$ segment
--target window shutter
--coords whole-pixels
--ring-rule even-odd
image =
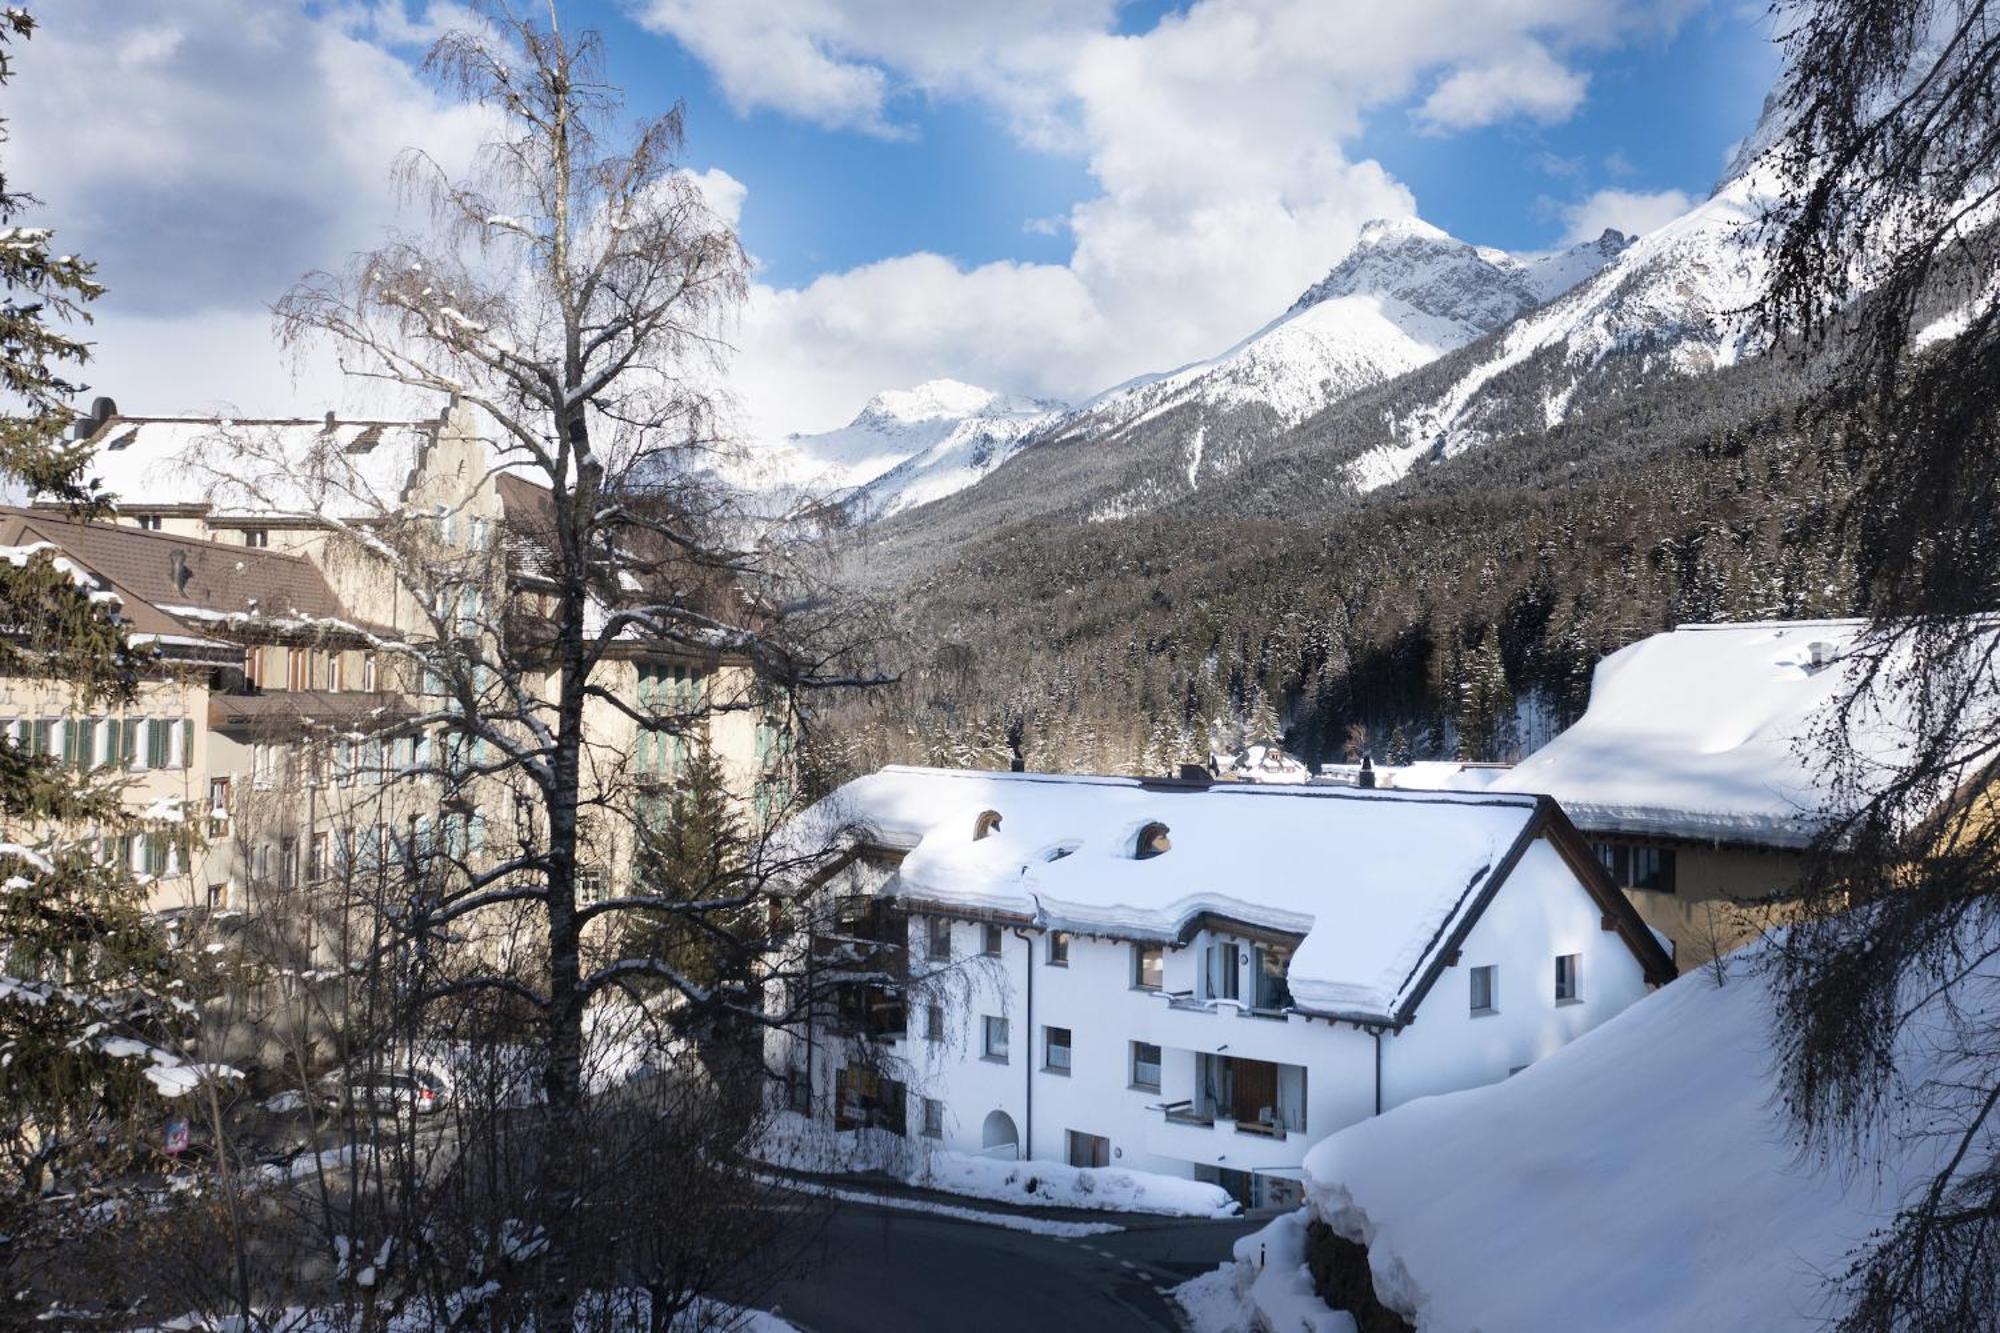
[[[120,765],[128,768],[132,766],[138,755],[138,738],[141,723],[139,719],[125,718],[119,726],[118,749],[118,760]]]
[[[194,742],[194,724],[190,717],[181,722],[181,742],[180,767],[187,768],[193,767]]]
[[[65,765],[80,769],[85,766],[81,741],[83,732],[83,724],[79,719],[71,718],[65,720],[62,725],[62,757]]]
[[[147,719],[147,734],[146,767],[154,769],[167,767],[170,739],[169,722],[163,719]]]

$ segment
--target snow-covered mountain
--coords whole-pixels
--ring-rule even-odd
[[[1351,251],[1279,317],[1213,359],[1129,382],[1094,398],[1064,421],[1062,430],[1118,431],[1185,403],[1223,410],[1251,406],[1268,407],[1282,427],[1295,424],[1340,398],[1420,366],[1536,308],[1617,256],[1629,241],[1617,232],[1555,254],[1523,257],[1465,243],[1416,218],[1368,222]]]
[[[1063,405],[1001,394],[952,379],[935,379],[911,388],[876,393],[848,425],[824,432],[793,434],[758,451],[749,483],[764,491],[837,499],[861,518],[879,518],[968,486],[1010,456],[1026,436],[1058,418]]]
[[[1710,196],[1687,213],[1630,244],[1597,272],[1461,359],[1444,385],[1426,384],[1424,395],[1395,413],[1392,441],[1351,463],[1348,473],[1360,489],[1371,490],[1399,479],[1421,460],[1446,458],[1525,429],[1547,429],[1620,387],[1717,370],[1755,353],[1761,347],[1748,307],[1760,294],[1765,272],[1757,220],[1776,190],[1776,171],[1761,158],[1739,159]]]

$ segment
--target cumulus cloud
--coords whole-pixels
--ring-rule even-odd
[[[1588,85],[1587,74],[1564,67],[1545,47],[1530,41],[1506,56],[1456,69],[1439,82],[1417,111],[1418,121],[1432,130],[1461,130],[1486,126],[1518,116],[1549,124],[1566,118],[1582,104]]]
[[[61,245],[95,260],[109,295],[95,307],[98,354],[87,378],[131,407],[188,408],[229,403],[247,412],[330,405],[342,388],[324,356],[293,367],[273,345],[267,305],[309,268],[333,266],[378,241],[398,214],[389,169],[400,150],[418,143],[448,166],[462,167],[490,131],[486,113],[435,97],[396,48],[431,27],[393,10],[342,10],[318,17],[260,0],[194,0],[148,8],[141,22],[121,0],[72,0],[53,10],[17,58],[17,79],[9,89],[8,180],[43,199],[36,219],[56,226]]]
[[[1565,244],[1593,240],[1608,228],[1632,235],[1643,235],[1688,211],[1695,202],[1686,192],[1676,189],[1648,192],[1606,188],[1561,209],[1566,228]]]
[[[1264,323],[1336,261],[1368,218],[1412,213],[1416,201],[1378,163],[1351,160],[1346,149],[1371,112],[1420,97],[1420,123],[1438,133],[1520,117],[1546,123],[1573,113],[1587,93],[1588,78],[1571,64],[1579,54],[1672,26],[1684,5],[1595,0],[1409,0],[1390,7],[1359,0],[1201,0],[1139,32],[1115,32],[1108,5],[933,6],[918,0],[810,0],[758,5],[754,24],[732,0],[651,0],[638,10],[649,25],[680,40],[708,64],[738,104],[875,133],[899,133],[897,90],[974,100],[999,110],[1023,144],[1079,154],[1099,187],[1066,220],[1074,248],[1067,264],[960,267],[928,255],[912,265],[871,265],[795,293],[760,292],[739,360],[744,402],[775,431],[837,424],[873,391],[945,372],[1010,391],[1076,399],[1133,375],[1209,355]],[[830,117],[811,83],[795,91],[761,64],[763,51],[803,42],[820,60],[877,73],[867,93]],[[842,348],[822,321],[835,295],[870,314],[853,328],[866,347]],[[813,362],[789,378],[757,363],[795,351]],[[756,384],[811,382],[815,389],[768,398]],[[958,317],[973,308],[991,310],[993,338]],[[889,321],[908,317],[924,335],[908,339]]]
[[[926,105],[951,98],[988,110],[1022,145],[1082,160],[1096,189],[1061,218],[1030,221],[1037,233],[1070,235],[1067,262],[966,265],[933,253],[906,254],[788,289],[756,284],[737,331],[736,392],[756,420],[774,432],[843,421],[873,391],[947,374],[1005,390],[1073,400],[1129,376],[1211,354],[1265,322],[1336,261],[1366,219],[1413,212],[1415,200],[1381,165],[1348,155],[1369,115],[1414,103],[1420,123],[1436,133],[1518,117],[1547,122],[1573,113],[1589,87],[1579,64],[1590,53],[1672,25],[1689,0],[1198,0],[1137,32],[1119,31],[1116,0],[1029,0],[981,5],[889,0],[629,0],[630,13],[701,60],[733,107],[887,139],[919,134]],[[186,0],[135,19],[121,0],[69,0],[22,55],[11,97],[10,177],[43,195],[67,245],[100,259],[113,296],[101,307],[102,387],[143,386],[149,402],[176,407],[225,400],[245,410],[295,408],[333,391],[322,363],[287,397],[288,368],[259,352],[264,306],[301,273],[375,244],[398,215],[387,166],[406,145],[461,164],[490,131],[482,113],[438,99],[412,68],[422,41],[461,15],[452,5],[358,0],[311,10],[250,0]],[[719,216],[732,222],[759,205],[725,169],[692,177]],[[1645,195],[1613,207],[1607,191],[1567,219],[1577,229],[1599,201],[1629,228]]]

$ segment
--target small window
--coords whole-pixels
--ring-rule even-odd
[[[924,1136],[932,1138],[943,1138],[943,1106],[941,1101],[933,1098],[922,1098],[922,1132]]]
[[[1068,932],[1058,931],[1051,931],[1048,936],[1047,962],[1051,966],[1067,966],[1069,961],[1070,936]]]
[[[1494,965],[1473,967],[1470,972],[1470,1012],[1475,1015],[1497,1013],[1497,969]]]
[[[156,532],[162,530],[162,516],[157,514],[138,515],[136,521],[139,529]]]
[[[1132,1087],[1157,1093],[1160,1089],[1161,1067],[1161,1049],[1158,1045],[1136,1041],[1131,1044],[1131,1067],[1130,1080]]]
[[[988,956],[999,956],[1002,951],[1002,929],[998,924],[987,923],[983,925],[982,938],[982,953]]]
[[[989,809],[981,812],[976,819],[973,837],[975,841],[984,839],[1001,828],[1003,818],[998,811]]]
[[[1555,960],[1555,999],[1559,1003],[1580,1001],[1580,954],[1559,955]]]
[[[1676,892],[1676,854],[1672,849],[1646,846],[1633,848],[1631,852],[1631,877],[1629,887],[1665,893]]]
[[[933,916],[928,919],[928,958],[934,961],[947,961],[951,958],[950,919]]]
[[[941,1005],[933,1003],[926,1006],[926,1015],[925,1036],[928,1041],[942,1041],[944,1037],[944,1013]]]
[[[1208,946],[1205,952],[1205,976],[1206,998],[1236,1000],[1240,994],[1240,948],[1234,943],[1215,943]]]
[[[1154,822],[1144,826],[1139,833],[1135,844],[1134,855],[1135,859],[1149,859],[1163,854],[1171,849],[1168,827],[1162,823]]]
[[[576,901],[582,905],[596,904],[606,898],[606,886],[603,874],[595,870],[579,869],[576,875]]]
[[[984,1016],[982,1020],[982,1056],[987,1059],[1006,1062],[1008,1058],[1008,1021],[1005,1017]]]
[[[1071,1070],[1071,1029],[1051,1026],[1045,1028],[1045,1068],[1047,1072],[1068,1075]]]
[[[787,1103],[790,1110],[803,1114],[810,1114],[811,1089],[809,1080],[804,1070],[793,1070],[787,1076]]]
[[[1163,982],[1163,945],[1142,943],[1132,945],[1133,969],[1132,985],[1137,988],[1149,990],[1161,989]]]
[[[259,528],[247,528],[243,532],[244,543],[247,547],[260,548],[266,548],[269,544],[269,533],[267,529]]]
[[[1630,848],[1621,844],[1595,843],[1593,849],[1614,885],[1622,888],[1630,885]]]

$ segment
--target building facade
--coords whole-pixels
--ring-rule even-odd
[[[1340,1127],[1415,1098],[1502,1079],[1598,1024],[1673,975],[1670,961],[1552,801],[1516,796],[1422,796],[1309,787],[894,769],[852,782],[801,818],[809,837],[845,836],[849,853],[813,889],[839,924],[814,942],[829,1003],[808,1034],[772,1038],[793,1106],[845,1128],[876,1126],[962,1152],[1133,1168],[1221,1182],[1248,1202],[1284,1202],[1309,1146]]]

